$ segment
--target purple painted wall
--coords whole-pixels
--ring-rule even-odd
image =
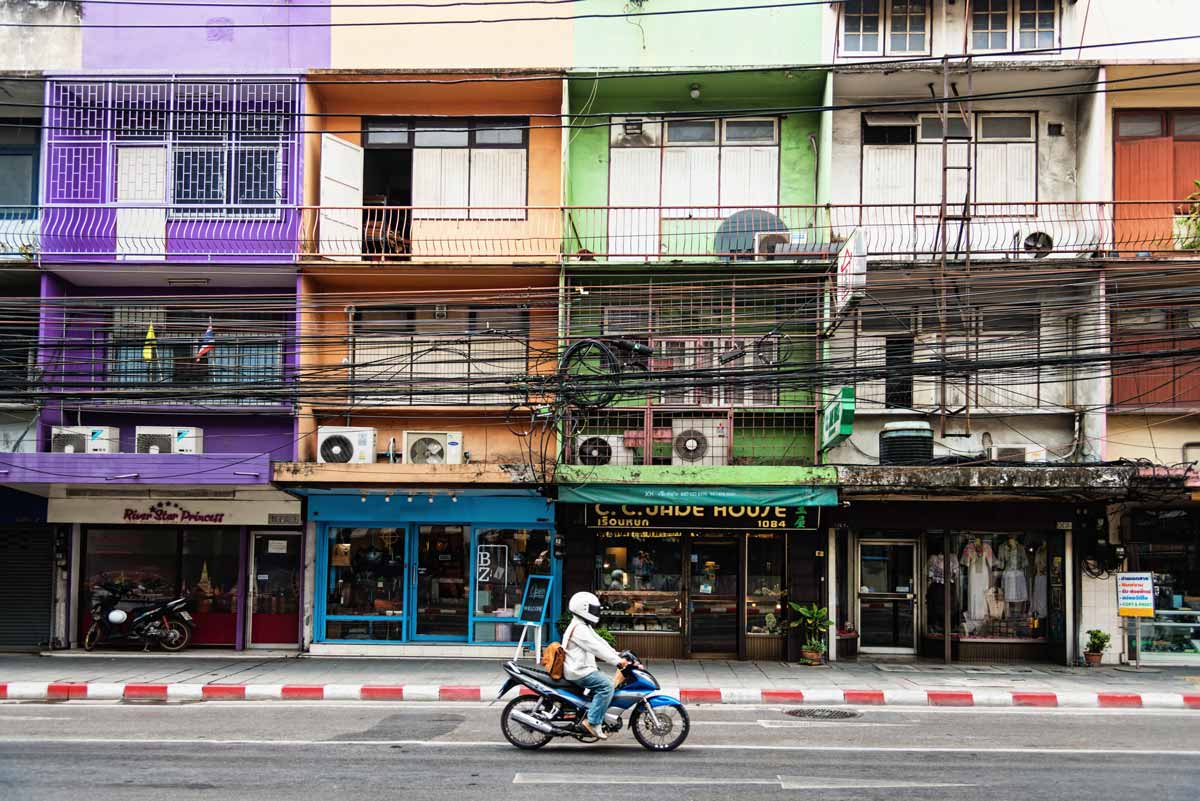
[[[84,2],[82,60],[85,69],[109,70],[206,71],[243,74],[259,71],[329,67],[330,60],[330,6],[325,2],[276,0],[273,7],[254,7],[270,5],[270,0],[257,0],[249,5],[208,3],[157,5],[152,3],[102,4]],[[188,27],[123,29],[98,27],[107,25],[192,26]],[[263,25],[272,27],[236,27]]]
[[[196,484],[239,485],[269,484],[271,477],[270,461],[266,456],[256,454],[198,455],[170,454],[80,454],[29,453],[23,454],[6,454],[0,469],[0,479],[5,483],[33,484],[38,483],[100,483],[113,486],[155,484]],[[138,477],[116,478],[137,472]]]

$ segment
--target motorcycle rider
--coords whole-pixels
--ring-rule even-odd
[[[564,678],[592,691],[592,698],[586,720],[581,723],[586,732],[600,740],[608,739],[601,725],[614,693],[614,684],[597,669],[596,658],[621,668],[626,667],[628,663],[603,639],[595,631],[592,626],[598,622],[601,605],[598,597],[589,592],[577,592],[570,599],[568,608],[573,617],[564,634],[562,642],[565,651]]]

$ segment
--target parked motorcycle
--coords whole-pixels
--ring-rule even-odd
[[[570,737],[585,743],[598,740],[582,727],[590,701],[590,692],[567,680],[555,680],[543,669],[507,661],[504,666],[508,678],[499,692],[498,699],[515,686],[527,687],[533,693],[519,695],[507,704],[501,715],[501,730],[510,743],[521,749],[538,749],[558,737]],[[657,751],[673,751],[684,742],[690,730],[690,719],[681,701],[661,692],[657,681],[630,650],[620,654],[629,664],[618,672],[619,681],[602,725],[604,732],[610,734],[620,731],[624,725],[624,713],[631,710],[629,726],[638,742],[647,749]]]
[[[186,608],[188,601],[185,597],[127,610],[116,608],[132,589],[145,590],[140,584],[135,587],[113,583],[104,583],[93,588],[91,615],[93,622],[86,633],[83,642],[85,650],[91,651],[100,643],[125,642],[142,643],[147,650],[153,643],[170,653],[184,650],[191,643],[195,622]]]

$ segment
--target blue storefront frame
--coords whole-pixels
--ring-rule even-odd
[[[476,614],[476,587],[479,532],[491,529],[523,529],[547,531],[551,545],[551,573],[555,578],[555,586],[561,586],[562,556],[553,549],[555,530],[553,508],[545,498],[532,492],[456,493],[399,490],[385,493],[308,491],[307,518],[317,524],[313,642],[322,643],[374,645],[428,644],[515,645],[520,631],[513,618]],[[329,552],[332,530],[357,527],[403,529],[406,568],[402,615],[329,615],[327,610],[330,576]],[[470,531],[468,567],[468,625],[465,637],[416,635],[414,583],[410,580],[416,551],[417,527],[423,525],[463,525]],[[401,623],[402,638],[389,640],[332,638],[326,636],[327,623],[343,621],[369,623]],[[510,623],[513,639],[504,641],[475,639],[477,623]],[[560,612],[560,598],[552,598],[550,621],[556,620]]]

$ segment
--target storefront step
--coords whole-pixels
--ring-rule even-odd
[[[504,659],[511,659],[515,650],[511,644],[498,646],[458,644],[399,644],[373,645],[350,643],[313,643],[308,651],[310,656],[366,656],[389,657],[422,657],[435,658],[442,657]]]

